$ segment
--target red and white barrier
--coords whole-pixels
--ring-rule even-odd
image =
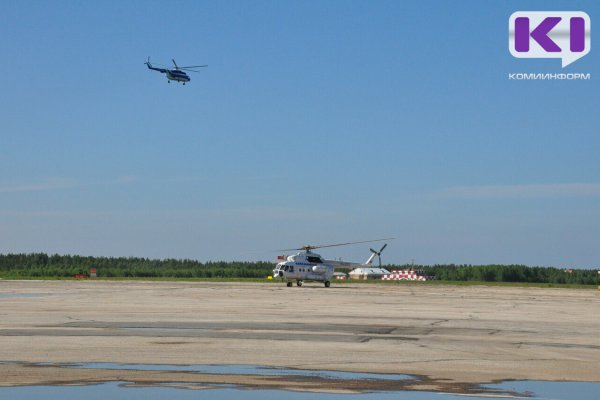
[[[395,270],[390,274],[386,274],[382,276],[381,280],[400,280],[421,281],[426,281],[428,277],[417,274],[414,270]]]

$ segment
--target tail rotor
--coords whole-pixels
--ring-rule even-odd
[[[381,254],[386,247],[387,247],[387,243],[383,245],[379,251],[377,251],[372,248],[370,248],[370,250],[373,254],[372,257],[376,256],[378,257],[379,267],[380,269],[382,265],[381,260]]]

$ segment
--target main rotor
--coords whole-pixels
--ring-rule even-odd
[[[181,67],[177,65],[176,61],[173,58],[172,61],[175,67],[175,70],[182,70],[194,72],[199,72],[192,69],[196,68],[206,67],[209,65],[205,65],[187,66]]]
[[[334,244],[320,245],[305,245],[298,248],[286,249],[276,250],[279,251],[299,251],[303,250],[307,252],[311,252],[311,250],[322,248],[334,247],[350,245],[357,244],[375,242],[387,240],[392,240],[395,238],[384,238],[380,239],[370,240],[364,241],[350,242]]]
[[[200,72],[195,70],[195,68],[200,68],[209,66],[207,65],[203,65],[183,66],[179,66],[173,58],[172,57],[172,62],[174,66],[174,70],[179,71],[198,72]],[[170,69],[172,69],[172,67],[168,65],[156,63],[151,64],[149,56],[147,60],[144,64],[148,66],[152,66],[153,65]]]

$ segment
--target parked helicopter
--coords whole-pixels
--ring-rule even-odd
[[[273,278],[280,278],[287,283],[287,287],[291,287],[295,279],[297,286],[302,286],[303,282],[308,281],[314,281],[323,282],[325,287],[330,287],[330,279],[334,274],[335,268],[343,268],[352,269],[360,267],[371,266],[373,260],[377,255],[379,258],[379,264],[381,268],[381,253],[388,244],[384,244],[379,251],[370,248],[371,254],[364,264],[359,263],[345,262],[334,260],[325,260],[318,254],[312,252],[312,250],[320,248],[333,247],[387,240],[392,240],[392,238],[353,242],[318,246],[306,245],[299,248],[280,250],[281,251],[287,251],[302,250],[298,254],[288,256],[286,260],[278,263],[273,271]]]
[[[165,73],[169,83],[173,80],[174,81],[180,82],[184,85],[191,80],[185,71],[196,72],[200,72],[194,70],[194,68],[207,67],[207,65],[188,66],[184,67],[179,67],[176,63],[174,59],[171,59],[176,69],[161,68],[157,68],[152,66],[150,62],[150,56],[145,63],[149,69]]]

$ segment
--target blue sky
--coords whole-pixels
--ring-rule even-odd
[[[515,59],[508,51],[508,17],[516,10],[580,10],[588,13],[594,25],[600,7],[593,2],[369,1],[205,1],[57,2],[0,2],[0,89],[0,251],[211,260],[271,260],[278,249],[310,244],[333,243],[393,236],[383,261],[397,263],[524,263],[530,265],[599,267],[600,259],[600,162],[598,58],[594,51],[562,70],[559,60]],[[147,57],[166,65],[173,57],[181,65],[208,64],[185,86],[173,83],[143,65]],[[510,81],[509,72],[592,73],[590,81]],[[361,261],[368,256],[368,244],[322,251],[323,256]]]

